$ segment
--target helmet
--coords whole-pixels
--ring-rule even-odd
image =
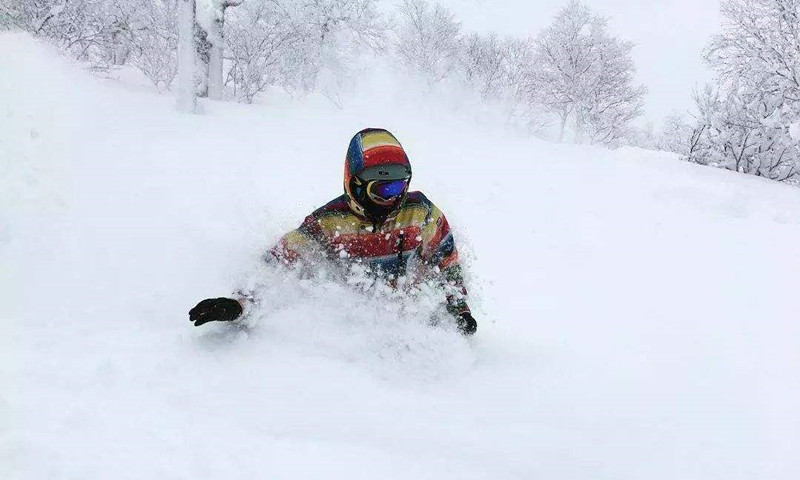
[[[344,188],[350,207],[356,214],[374,221],[384,221],[390,214],[401,206],[407,194],[412,171],[409,160],[399,141],[389,132],[383,129],[369,128],[356,133],[349,144],[344,167]]]

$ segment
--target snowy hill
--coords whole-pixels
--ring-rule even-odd
[[[315,99],[250,106],[207,102],[203,116],[175,114],[174,100],[94,78],[26,36],[4,34],[0,46],[0,477],[11,479],[99,478],[630,479],[800,479],[800,290],[800,189],[680,162],[666,154],[551,144],[502,132],[383,84],[349,101],[344,111]],[[308,212],[340,193],[342,163],[349,136],[365,126],[385,126],[395,133],[413,157],[414,183],[446,211],[466,260],[479,332],[472,340],[403,320],[376,302],[330,284],[323,288],[266,278],[276,309],[262,313],[251,334],[232,334],[221,325],[192,328],[185,313],[201,298],[228,294],[256,263],[259,254]]]

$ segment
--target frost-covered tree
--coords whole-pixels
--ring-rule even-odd
[[[386,37],[385,32],[388,28],[377,8],[377,0],[305,0],[294,4],[290,13],[298,41],[293,43],[282,62],[285,74],[283,86],[291,91],[305,92],[319,90],[335,103],[340,104],[339,92],[354,84],[354,76],[359,67],[359,59],[366,53],[379,54],[385,50]]]
[[[554,21],[537,38],[535,59],[538,93],[543,104],[560,119],[559,138],[563,140],[566,128],[571,121],[578,140],[614,146],[627,134],[630,122],[640,114],[646,89],[633,83],[635,68],[631,54],[633,44],[610,36],[607,31],[607,20],[595,14],[582,3],[574,0],[559,12]]]
[[[533,43],[529,40],[525,40],[513,38],[508,38],[503,42],[504,74],[504,83],[509,97],[520,103],[530,103],[535,93],[535,77],[534,72],[536,68],[535,63],[535,52]]]
[[[625,145],[636,147],[653,150],[657,149],[657,137],[654,126],[652,122],[648,122],[643,127],[636,127],[634,126],[629,128],[629,132],[625,140]]]
[[[66,51],[78,58],[86,60],[109,62],[115,64],[124,63],[127,53],[123,47],[129,45],[130,29],[134,9],[124,0],[0,0],[0,10],[5,23],[30,32],[35,35],[50,38]]]
[[[195,79],[196,67],[195,55],[196,51],[195,42],[195,0],[178,0],[177,24],[178,30],[178,78],[177,107],[179,111],[186,113],[195,113],[197,109],[197,96]]]
[[[58,29],[64,28],[60,17],[68,5],[64,0],[0,0],[0,21],[5,28],[12,27],[27,31],[40,36],[54,35]]]
[[[213,99],[221,99],[223,95],[224,45],[224,27],[227,8],[239,6],[243,0],[195,0],[197,5],[196,14],[197,29],[196,34],[199,83],[198,89],[201,96],[207,96]]]
[[[800,0],[723,0],[721,4],[721,12],[723,19],[723,33],[715,37],[706,52],[706,59],[717,72],[721,81],[739,81],[751,86],[761,86],[761,90],[776,90],[785,91],[792,101],[800,100],[795,94],[800,86]]]
[[[377,9],[375,0],[247,0],[242,6],[234,10],[225,26],[226,58],[228,65],[226,83],[232,86],[238,99],[247,103],[270,86],[279,86],[291,92],[308,92],[318,89],[336,101],[338,83],[349,77],[353,67],[350,63],[366,50],[378,51],[384,42],[385,25]]]
[[[692,126],[680,114],[672,113],[665,118],[661,129],[656,139],[656,149],[666,151],[683,155],[687,155],[690,149],[693,130]]]
[[[647,89],[643,86],[634,85],[635,66],[631,54],[632,43],[609,39],[597,53],[594,71],[595,78],[588,86],[588,90],[577,111],[577,128],[579,135],[584,136],[589,142],[611,146],[617,146],[622,142],[633,120],[642,114],[644,99]]]
[[[458,65],[461,48],[461,26],[452,13],[440,4],[430,5],[426,0],[404,0],[399,9],[399,20],[396,28],[395,49],[397,54],[408,69],[423,76],[431,83],[439,82],[451,74]]]
[[[175,38],[175,0],[0,0],[0,8],[8,23],[38,36],[49,38],[71,55],[89,62],[96,68],[105,69],[128,64],[140,67],[159,89],[168,84],[171,76],[162,65],[169,63],[164,57],[174,58]]]
[[[792,135],[800,118],[800,0],[722,0],[723,32],[715,37],[706,52],[706,60],[717,73],[716,85],[697,94],[698,121],[691,138],[688,159],[693,162],[725,168],[781,181],[800,182],[800,144]]]
[[[504,97],[508,115],[509,123],[514,124],[521,122],[527,127],[529,131],[538,135],[543,133],[550,125],[550,121],[541,100],[537,89],[536,78],[535,49],[532,41],[511,38],[504,41]]]
[[[459,57],[459,68],[453,73],[477,94],[484,102],[500,108],[507,114],[507,124],[526,127],[529,131],[539,134],[548,124],[535,90],[535,73],[536,67],[533,61],[533,47],[530,41],[513,38],[500,39],[494,32],[487,35],[472,33],[463,37]]]
[[[269,86],[279,84],[282,75],[281,62],[288,46],[298,41],[298,33],[287,11],[277,2],[269,0],[249,0],[229,13],[229,20],[225,25],[226,55],[230,65],[227,72],[226,83],[232,87],[234,96],[241,102],[251,103],[256,95],[266,90]]]
[[[494,33],[485,36],[475,33],[466,36],[463,40],[463,49],[461,57],[461,64],[466,82],[478,91],[484,100],[499,98],[504,93],[507,77],[505,69],[508,61],[507,57],[508,53],[506,46]]]
[[[0,15],[6,25],[26,30],[34,35],[49,38],[71,55],[89,62],[94,68],[105,69],[126,65],[131,65],[141,70],[160,91],[166,89],[175,75],[177,42],[176,17],[177,0],[0,0]]]
[[[130,64],[140,70],[153,84],[159,92],[169,88],[177,73],[177,62],[178,43],[177,20],[178,0],[136,0],[137,4],[135,27],[132,32],[133,42]]]
[[[698,121],[691,138],[688,158],[691,162],[723,168],[780,181],[795,181],[800,179],[800,143],[791,135],[790,126],[782,115],[778,97],[751,90],[745,87],[739,88],[732,87],[724,91],[710,86],[696,96]]]

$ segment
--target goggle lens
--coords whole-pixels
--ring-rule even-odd
[[[380,203],[392,202],[397,197],[401,195],[406,189],[408,185],[408,179],[401,179],[403,180],[383,181],[376,181],[370,182],[367,188],[367,192],[372,200],[378,201]]]

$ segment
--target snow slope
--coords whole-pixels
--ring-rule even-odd
[[[257,107],[208,102],[201,117],[174,113],[174,100],[92,78],[27,36],[3,34],[0,43],[0,477],[11,479],[163,478],[568,479],[800,479],[800,291],[800,189],[676,161],[668,155],[630,149],[617,151],[546,143],[475,123],[466,112],[448,112],[388,81],[349,99],[343,111],[313,98],[294,103],[273,99]],[[447,213],[466,261],[479,332],[473,340],[424,326],[368,296],[331,283],[320,286],[251,270],[261,252],[308,212],[339,193],[342,159],[350,136],[364,126],[384,126],[395,132],[413,157],[415,187],[426,192]],[[261,312],[250,334],[215,325],[194,329],[185,314],[199,299],[226,294],[247,278],[259,280],[276,308]]]

